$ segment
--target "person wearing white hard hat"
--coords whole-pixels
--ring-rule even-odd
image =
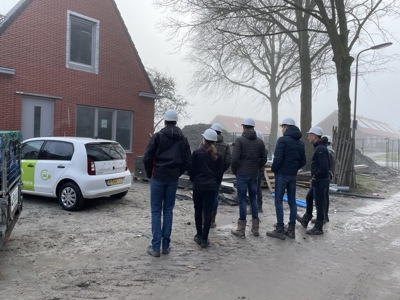
[[[222,156],[223,164],[223,172],[225,172],[229,169],[231,162],[231,152],[229,144],[226,143],[223,138],[222,133],[223,128],[221,124],[217,123],[213,123],[211,127],[217,134],[217,140],[214,144],[218,152],[220,152]],[[220,185],[221,187],[222,177],[221,180],[217,184],[213,207],[212,212],[211,224],[211,228],[215,228],[216,226],[216,218],[218,209],[219,193]]]
[[[176,126],[178,118],[178,114],[173,110],[167,110],[164,114],[164,128],[154,134],[151,138],[148,144],[143,157],[143,161],[147,177],[150,178],[150,195],[151,215],[152,243],[147,249],[148,254],[155,257],[160,257],[160,247],[163,254],[168,254],[170,250],[170,238],[172,229],[173,215],[173,210],[175,203],[175,196],[178,185],[178,179],[184,173],[191,154],[189,143],[179,127]]]
[[[217,184],[222,181],[223,171],[223,162],[221,153],[218,152],[215,143],[217,140],[217,133],[212,129],[207,129],[202,135],[204,139],[199,148],[194,150],[191,158],[188,164],[188,173],[193,184],[193,190],[194,214],[196,229],[196,234],[194,237],[195,242],[203,248],[207,248],[210,244],[208,237],[211,223],[212,213],[215,195],[217,192]]]
[[[246,220],[246,208],[247,192],[249,196],[252,213],[252,226],[251,231],[254,236],[259,236],[259,223],[257,201],[256,197],[258,176],[259,171],[265,164],[267,160],[267,155],[264,143],[261,139],[258,138],[254,129],[255,125],[255,121],[251,118],[245,118],[242,124],[243,128],[243,134],[235,140],[232,156],[231,169],[234,175],[236,175],[236,185],[239,203],[239,217],[236,230],[232,228],[231,233],[236,236],[241,238],[245,238]]]
[[[295,237],[295,228],[297,211],[296,196],[296,177],[299,169],[301,169],[306,163],[305,149],[304,144],[301,140],[302,134],[292,118],[285,118],[280,125],[282,129],[282,136],[278,139],[274,153],[274,158],[271,169],[275,174],[275,201],[274,199],[277,223],[275,229],[266,233],[267,236],[277,238],[284,240],[287,236],[294,239]],[[290,209],[289,220],[286,232],[285,230],[283,204],[283,198],[286,190],[288,202]]]
[[[313,144],[314,150],[312,157],[311,170],[312,181],[309,193],[312,193],[312,197],[306,197],[306,211],[302,218],[297,214],[297,219],[305,229],[307,227],[309,222],[312,218],[313,206],[314,198],[317,212],[316,221],[314,227],[306,231],[307,234],[314,235],[319,235],[323,234],[323,227],[325,215],[325,199],[328,188],[329,190],[330,174],[330,163],[329,152],[326,146],[321,139],[323,132],[322,128],[315,126],[308,131],[308,139],[311,144]]]
[[[327,135],[323,135],[320,142],[326,146],[329,152],[330,164],[330,180],[332,180],[333,176],[335,161],[334,154],[335,152],[331,144],[332,140],[331,136]],[[330,204],[329,193],[329,187],[326,192],[324,206],[325,213],[324,218],[324,223],[329,222],[329,208]],[[307,195],[307,197],[309,197],[313,198],[312,191],[310,194],[310,191]],[[316,223],[316,219],[315,218],[311,220],[312,223]]]

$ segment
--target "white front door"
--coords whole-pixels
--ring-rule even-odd
[[[24,96],[22,100],[22,122],[21,126],[23,139],[26,139],[36,137],[40,137],[53,136],[54,120],[54,100],[50,99],[36,97]]]

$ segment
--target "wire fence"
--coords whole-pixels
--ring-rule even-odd
[[[369,138],[365,139],[356,139],[356,148],[360,150],[361,153],[369,157],[373,160],[378,164],[382,166],[394,169],[398,171],[400,170],[400,139],[378,138]]]

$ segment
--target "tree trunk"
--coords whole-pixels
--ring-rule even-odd
[[[271,111],[271,126],[270,130],[269,147],[268,146],[269,153],[269,157],[271,157],[275,150],[277,138],[278,126],[278,112],[279,100],[276,94],[276,90],[270,88],[270,93],[271,93],[270,97]]]
[[[301,118],[301,124],[300,128],[302,133],[303,133],[302,140],[305,146],[306,160],[306,165],[302,168],[305,170],[310,170],[311,164],[312,150],[312,145],[308,142],[308,138],[307,131],[311,128],[312,124],[312,90],[311,67],[311,62],[309,48],[309,37],[306,31],[301,31],[299,34],[300,45],[299,49],[300,53],[301,91],[300,97],[301,111],[300,120]]]

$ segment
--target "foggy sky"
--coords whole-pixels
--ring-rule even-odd
[[[188,120],[181,120],[178,124],[182,127],[187,124],[208,123],[218,114],[235,116],[244,118],[251,117],[261,120],[271,120],[269,105],[260,106],[259,101],[255,101],[250,94],[241,93],[236,96],[227,98],[222,95],[215,94],[213,97],[191,93],[188,87],[191,77],[192,68],[188,63],[183,61],[184,53],[174,53],[174,48],[172,42],[168,42],[166,35],[155,28],[157,23],[164,16],[154,8],[151,0],[115,0],[133,41],[144,64],[148,68],[153,68],[167,73],[175,79],[178,94],[183,96],[192,106],[187,109],[192,117]],[[400,92],[400,61],[394,61],[384,67],[387,69],[358,78],[357,105],[357,115],[385,122],[395,129],[400,128],[400,120],[398,116],[400,108],[399,96]],[[324,118],[337,108],[337,102],[336,98],[337,86],[334,76],[328,85],[313,96],[313,125]],[[282,100],[279,109],[279,120],[291,116],[298,122],[300,118],[299,99],[300,89],[291,94],[291,100]],[[0,13],[5,15],[19,0],[0,0]],[[400,44],[393,38],[393,46],[378,51],[389,56],[400,53]],[[368,59],[373,59],[372,51],[364,52],[360,58],[359,73],[361,74]],[[400,30],[393,26],[393,36],[400,41]],[[354,74],[352,75],[350,98],[354,99]],[[364,48],[354,49],[353,57]],[[376,41],[377,44],[385,41]]]

